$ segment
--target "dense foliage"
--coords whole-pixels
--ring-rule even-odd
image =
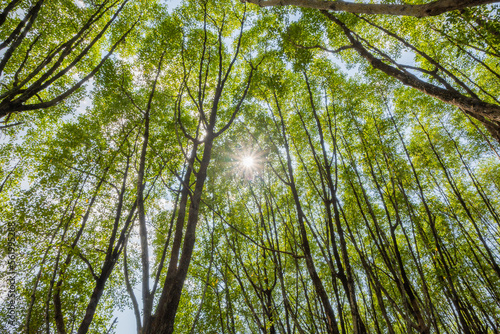
[[[369,7],[327,7],[315,0],[252,1],[220,0],[185,0],[176,7],[162,2],[135,0],[0,0],[0,204],[2,266],[15,256],[15,320],[11,326],[9,284],[2,284],[1,333],[113,333],[118,310],[133,309],[137,333],[496,333],[500,328],[500,14],[496,1],[402,1],[403,6],[387,0]],[[15,225],[14,248],[6,230]],[[5,283],[13,274],[5,269],[0,275]],[[428,13],[426,3],[439,9]]]

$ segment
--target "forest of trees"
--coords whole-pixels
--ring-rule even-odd
[[[137,0],[0,0],[0,249],[2,258],[0,333],[117,333],[118,311],[132,309],[135,326],[128,333],[149,334],[184,333],[342,333],[500,333],[500,5],[490,0],[384,0],[380,1],[264,0],[184,0],[180,2]]]

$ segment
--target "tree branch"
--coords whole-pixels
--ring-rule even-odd
[[[400,16],[411,16],[419,18],[423,17],[436,16],[447,12],[481,5],[499,2],[496,0],[439,0],[424,4],[419,5],[399,4],[377,4],[357,3],[341,1],[305,0],[241,0],[243,3],[248,2],[263,7],[288,6],[294,6],[321,10],[334,11],[338,11],[363,14],[380,14]]]

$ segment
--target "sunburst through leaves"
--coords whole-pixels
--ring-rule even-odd
[[[231,170],[240,178],[245,180],[252,181],[258,176],[262,169],[265,160],[264,157],[264,152],[250,147],[243,147],[234,150],[230,155],[232,165]]]

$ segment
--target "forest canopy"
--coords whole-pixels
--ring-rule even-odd
[[[500,6],[492,0],[319,1],[315,0],[186,0],[179,2],[135,0],[0,0],[0,250],[2,259],[0,325],[1,333],[125,333],[120,324],[126,321],[128,333],[149,334],[186,333],[500,333]],[[133,321],[116,315],[125,310],[133,314]]]

